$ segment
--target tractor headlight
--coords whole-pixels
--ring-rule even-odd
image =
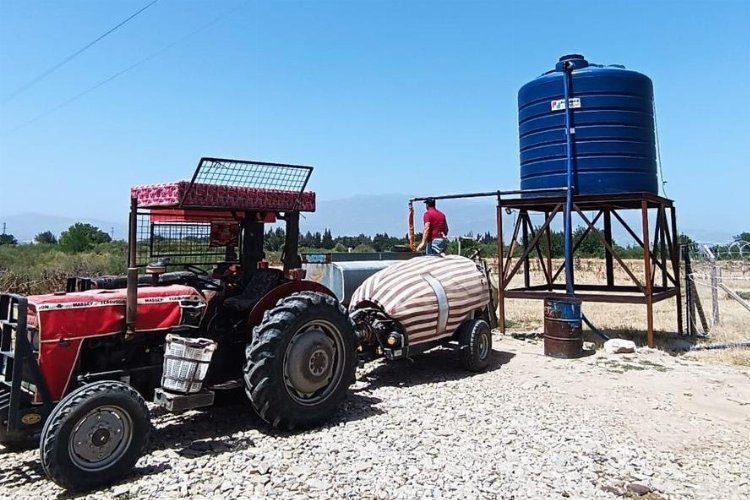
[[[38,328],[28,327],[27,330],[27,338],[34,351],[38,351],[40,344],[40,336]]]

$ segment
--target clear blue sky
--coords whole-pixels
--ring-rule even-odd
[[[600,64],[623,64],[654,79],[662,159],[668,196],[677,200],[681,228],[750,230],[747,200],[750,177],[750,1],[411,1],[290,1],[270,2],[162,0],[54,73],[0,107],[0,217],[28,211],[117,221],[126,219],[129,185],[188,178],[200,156],[222,156],[315,165],[311,186],[324,201],[364,193],[440,193],[517,188],[519,181],[516,93],[520,86],[552,67],[560,55],[575,51]],[[150,1],[0,1],[0,100],[107,30]],[[81,98],[32,122],[39,115],[178,40],[171,48]],[[218,16],[218,22],[185,39]]]

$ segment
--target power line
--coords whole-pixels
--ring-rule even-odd
[[[70,104],[130,71],[157,57],[182,42],[196,35],[202,31],[210,27],[239,9],[242,5],[225,13],[217,17],[193,31],[177,39],[142,59],[119,71],[81,92],[14,128],[8,131],[7,134],[11,134],[32,124],[54,112]]]
[[[33,86],[60,68],[116,30],[124,25],[160,0],[152,0],[152,1],[98,37],[50,68],[27,83],[18,88],[3,99],[2,104],[6,103]]]

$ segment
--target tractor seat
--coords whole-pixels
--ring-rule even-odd
[[[266,269],[258,269],[254,271],[241,294],[226,299],[223,304],[227,308],[238,313],[248,313],[262,297],[283,281],[283,270],[268,268]]]

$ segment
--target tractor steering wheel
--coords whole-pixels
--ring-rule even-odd
[[[195,279],[200,283],[202,287],[208,290],[217,291],[222,287],[213,280],[208,277],[208,272],[200,267],[192,265],[185,265],[184,268],[188,271],[195,275]]]
[[[208,275],[208,271],[205,270],[197,266],[193,265],[185,265],[184,268],[188,271],[196,275],[197,276],[203,276]]]

